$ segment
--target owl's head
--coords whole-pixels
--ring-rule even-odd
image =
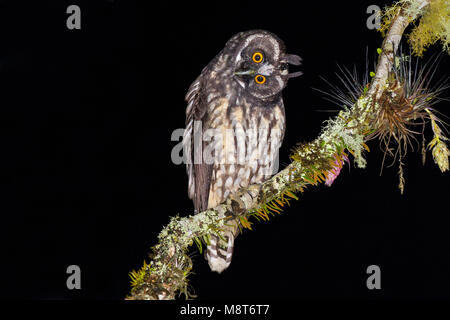
[[[254,30],[237,34],[227,42],[225,50],[229,50],[233,72],[232,76],[239,84],[244,89],[256,98],[264,99],[275,95],[285,88],[289,78],[301,75],[301,72],[289,73],[288,68],[289,64],[298,65],[302,64],[299,56],[286,53],[284,43],[275,35],[267,31],[259,30]]]

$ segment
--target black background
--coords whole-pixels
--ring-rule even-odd
[[[184,166],[171,163],[171,150],[177,143],[170,140],[173,130],[184,127],[185,91],[203,68],[223,47],[226,41],[237,32],[257,28],[270,30],[284,40],[289,52],[302,56],[304,76],[291,80],[284,94],[287,117],[287,130],[281,153],[281,167],[287,164],[290,150],[297,142],[310,140],[318,135],[323,121],[335,114],[317,110],[337,109],[311,87],[326,89],[320,75],[337,84],[337,63],[364,71],[366,46],[372,61],[381,42],[380,34],[366,27],[366,8],[371,4],[383,5],[387,2],[373,1],[343,2],[216,2],[212,3],[170,2],[139,4],[133,1],[42,1],[30,3],[2,1],[0,5],[0,177],[1,230],[0,297],[18,299],[123,299],[130,290],[128,271],[139,268],[169,216],[192,214],[193,206],[187,195],[187,178]],[[370,142],[367,170],[346,166],[331,188],[323,186],[309,189],[282,214],[265,223],[258,223],[238,238],[231,267],[221,275],[211,273],[205,260],[193,247],[195,270],[190,282],[201,299],[247,298],[258,299],[446,299],[450,298],[448,192],[448,173],[442,174],[428,152],[426,165],[422,166],[420,152],[409,153],[405,161],[406,186],[404,196],[398,190],[397,167],[387,168],[379,177],[382,155],[376,142]],[[66,289],[66,267],[79,264],[82,274],[82,290]],[[81,30],[68,30],[66,9],[71,3],[81,6]],[[381,267],[381,290],[368,290],[366,268],[373,263]],[[443,76],[448,71],[449,59],[445,55],[436,78]],[[445,103],[439,109],[449,116]],[[429,142],[432,136],[428,127],[426,136]],[[439,49],[434,47],[425,57]]]

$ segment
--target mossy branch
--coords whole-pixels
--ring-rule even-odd
[[[376,72],[370,85],[363,92],[351,108],[344,107],[334,119],[327,120],[318,138],[311,142],[298,145],[293,151],[291,157],[292,163],[270,179],[261,184],[257,184],[241,189],[215,208],[187,217],[174,217],[158,236],[158,244],[152,248],[153,252],[150,263],[144,262],[144,266],[139,270],[131,273],[133,289],[127,299],[142,299],[149,300],[174,299],[178,293],[184,293],[188,299],[192,297],[188,288],[188,277],[193,266],[188,253],[189,247],[195,243],[201,252],[203,244],[208,244],[210,235],[214,234],[220,236],[222,227],[231,219],[238,219],[242,227],[251,228],[250,217],[266,220],[272,215],[280,213],[283,207],[293,199],[297,199],[295,193],[302,192],[308,186],[316,185],[323,182],[330,186],[351,153],[358,167],[365,168],[364,152],[369,150],[365,142],[379,130],[380,123],[379,112],[390,100],[383,97],[385,91],[393,89],[388,77],[393,67],[394,58],[404,31],[408,24],[421,15],[429,4],[431,0],[409,0],[398,2],[386,11],[389,15],[387,33],[382,46]],[[433,154],[440,158],[440,170],[448,169],[448,152],[443,135],[430,108],[426,108],[426,112],[430,114],[435,138],[429,145],[430,149],[438,146],[439,150],[433,150]],[[404,117],[412,117],[415,113],[405,113]]]

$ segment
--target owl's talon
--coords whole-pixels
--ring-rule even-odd
[[[232,207],[232,211],[234,215],[238,215],[244,211],[245,211],[245,204],[240,197],[238,192],[237,194],[231,194],[228,199],[227,201],[227,205],[229,205]]]

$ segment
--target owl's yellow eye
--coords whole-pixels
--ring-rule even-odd
[[[263,56],[261,52],[255,52],[252,57],[252,59],[255,63],[259,63],[263,61]]]
[[[265,83],[266,79],[265,76],[261,75],[257,75],[256,77],[255,75],[255,79],[254,77],[256,83],[261,84]]]

